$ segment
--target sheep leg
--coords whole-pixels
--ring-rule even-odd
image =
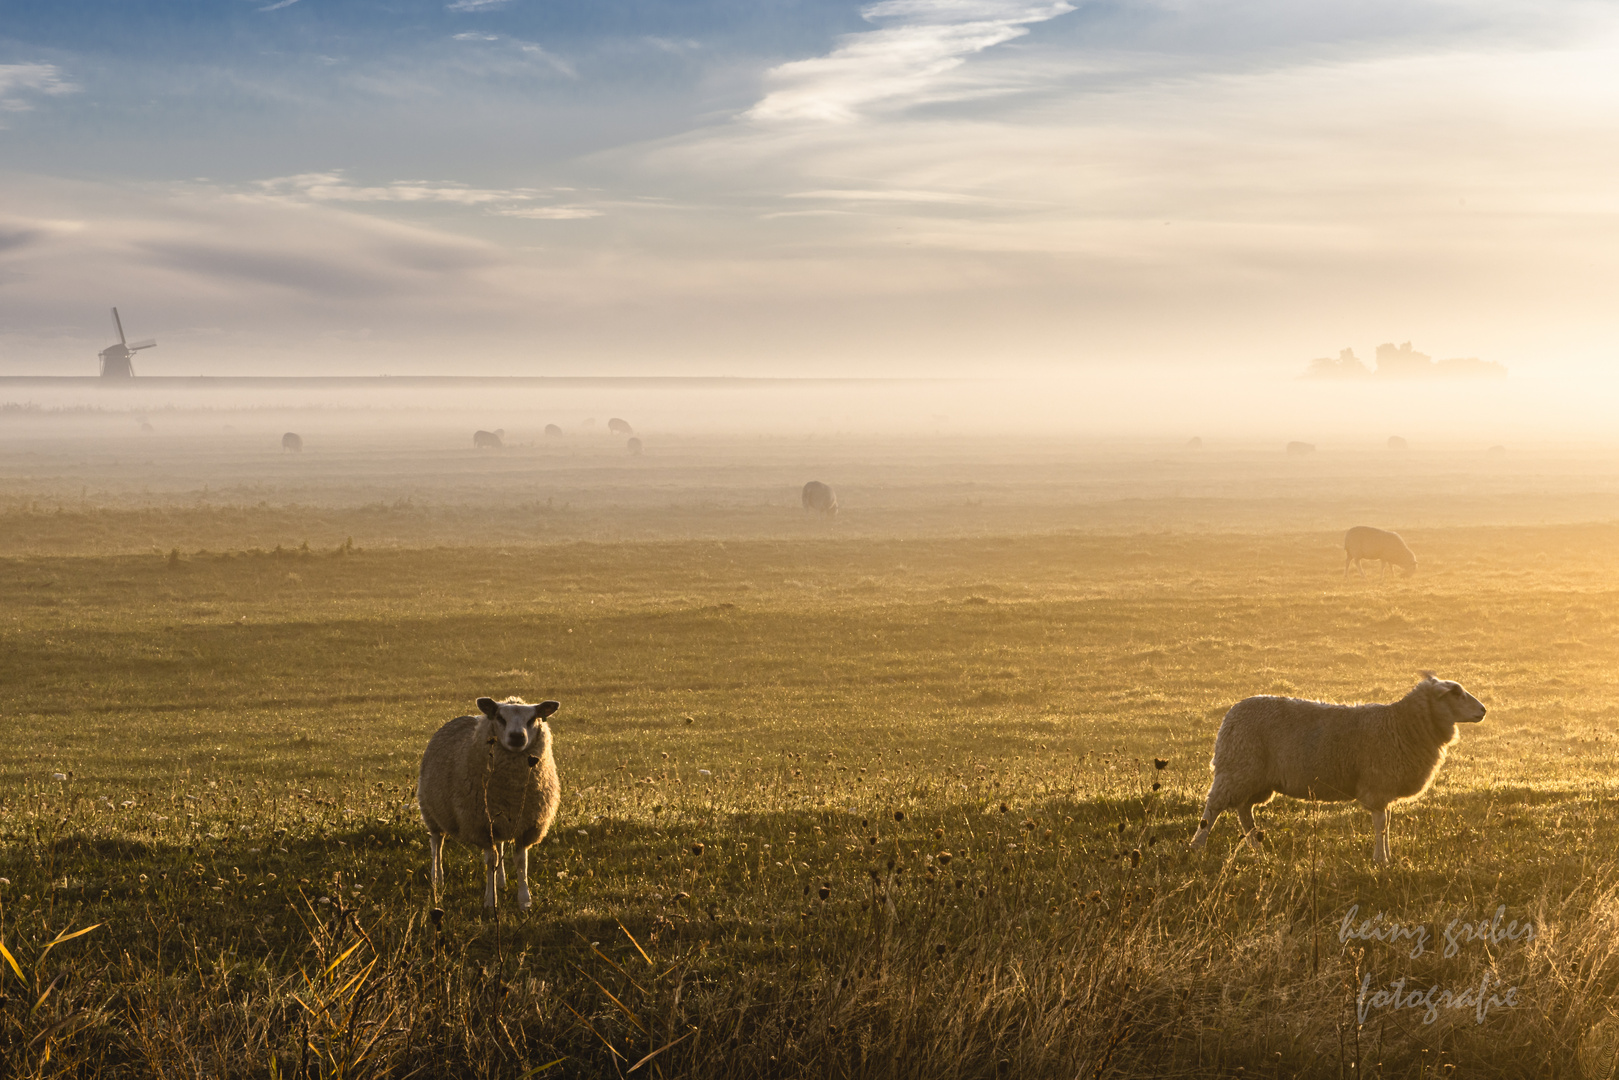
[[[484,850],[484,859],[486,867],[486,885],[484,907],[488,909],[495,909],[497,901],[496,877],[500,862],[500,849],[492,844]]]
[[[1211,787],[1201,819],[1199,828],[1189,845],[1194,848],[1201,848],[1205,846],[1214,825],[1221,813],[1233,804],[1217,781]]]
[[[1355,559],[1356,567],[1360,577],[1364,580],[1367,576],[1364,570],[1364,559]]]
[[[519,908],[525,910],[531,907],[531,898],[528,879],[528,848],[518,845],[514,845],[515,864],[514,871],[517,882],[517,901]]]
[[[430,861],[430,878],[433,896],[436,903],[442,883],[441,854],[443,842],[443,834],[438,832],[430,832],[429,837]]]
[[[496,877],[495,883],[497,890],[502,891],[507,887],[507,879],[505,863],[505,842],[499,842],[498,847],[496,869],[495,873]]]
[[[1243,804],[1238,806],[1236,812],[1249,846],[1255,850],[1262,850],[1260,835],[1253,814],[1253,804]]]
[[[1387,813],[1386,808],[1371,811],[1372,815],[1374,836],[1373,853],[1373,862],[1381,864],[1389,862],[1389,848],[1387,826]]]

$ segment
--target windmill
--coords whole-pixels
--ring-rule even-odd
[[[111,311],[115,327],[120,342],[100,352],[101,369],[100,373],[101,377],[110,379],[131,378],[135,375],[132,364],[133,354],[137,351],[156,346],[155,340],[149,339],[131,345],[127,343],[116,306]]]

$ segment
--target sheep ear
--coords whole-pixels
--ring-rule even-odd
[[[482,713],[492,718],[498,716],[498,703],[491,698],[487,697],[481,697],[477,699],[476,704]]]
[[[1418,671],[1424,682],[1438,682],[1436,672],[1429,670]]]
[[[537,715],[539,719],[544,719],[552,715],[558,711],[560,707],[560,702],[553,700],[545,700],[537,705]]]

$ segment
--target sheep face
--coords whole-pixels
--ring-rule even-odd
[[[1430,696],[1431,708],[1436,719],[1453,724],[1482,722],[1487,710],[1483,704],[1454,681],[1437,679],[1432,673],[1425,673],[1424,686]]]
[[[516,702],[497,702],[490,698],[484,697],[477,700],[478,707],[489,720],[492,734],[507,750],[516,753],[532,750],[538,753],[543,747],[545,729],[542,721],[557,711],[560,702],[548,700],[533,705]]]

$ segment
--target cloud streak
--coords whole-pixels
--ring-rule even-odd
[[[28,63],[24,64],[0,64],[0,112],[22,112],[32,108],[34,96],[56,96],[75,92],[80,88],[65,78],[57,65],[45,63]]]
[[[878,29],[844,36],[830,55],[782,64],[766,74],[768,93],[745,114],[755,121],[849,121],[870,110],[902,108],[938,96],[942,80],[969,57],[1029,33],[1029,27],[1076,10],[1064,0],[883,0],[861,10],[868,22],[888,24]]]

